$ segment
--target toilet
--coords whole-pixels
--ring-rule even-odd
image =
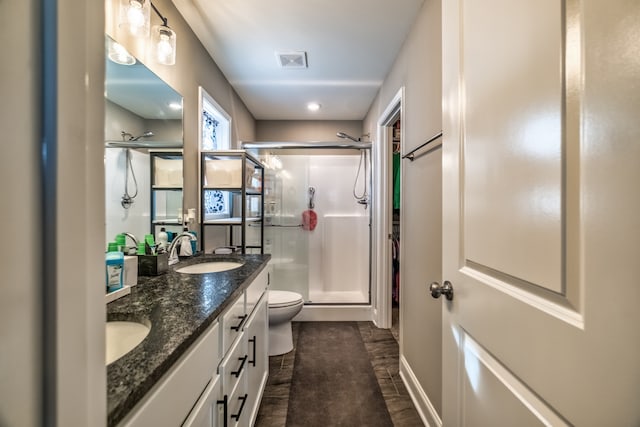
[[[303,307],[304,301],[302,295],[294,292],[274,290],[268,290],[268,297],[269,338],[269,356],[274,356],[284,354],[293,350],[293,345],[291,324],[291,320],[300,312]]]

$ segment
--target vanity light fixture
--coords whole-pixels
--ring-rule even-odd
[[[158,63],[166,65],[174,65],[176,60],[176,33],[168,25],[168,19],[161,14],[155,6],[151,3],[152,8],[162,21],[162,25],[155,25],[152,29],[152,43],[154,50],[155,58]]]
[[[150,22],[150,0],[120,0],[119,13],[120,17],[119,22],[120,27],[128,29],[131,34],[137,37],[145,37],[149,36]]]
[[[150,0],[120,0],[120,27],[128,29],[131,34],[137,37],[147,37],[151,36],[152,50],[154,58],[158,63],[166,65],[174,65],[176,60],[176,33],[168,25],[168,19],[164,17]],[[153,26],[150,33],[150,12],[151,8],[161,18],[162,24]]]
[[[319,103],[313,102],[311,102],[307,104],[307,109],[313,112],[315,112],[319,110],[321,106]]]

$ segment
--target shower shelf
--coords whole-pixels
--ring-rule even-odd
[[[202,248],[205,253],[211,252],[214,248],[222,246],[240,246],[242,253],[257,253],[263,253],[264,230],[263,225],[263,193],[264,169],[260,162],[244,150],[227,150],[225,151],[205,151],[201,153],[200,191],[201,203],[200,215]],[[252,224],[251,231],[248,224]],[[224,232],[220,233],[221,228]]]
[[[181,150],[153,150],[149,152],[150,158],[150,181],[151,185],[150,214],[151,232],[156,236],[162,226],[168,231],[178,232],[182,229],[182,219],[177,216],[182,216],[183,208],[183,154]]]

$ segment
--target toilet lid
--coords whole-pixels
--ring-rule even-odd
[[[270,290],[268,294],[268,305],[271,307],[280,307],[294,305],[299,303],[303,301],[302,295],[294,292],[284,291]]]

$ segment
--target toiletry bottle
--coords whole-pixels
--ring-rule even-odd
[[[121,233],[120,233],[118,234],[117,234],[115,239],[118,249],[116,250],[123,252],[127,251],[126,244],[126,238],[125,234]]]
[[[193,230],[190,230],[189,233],[193,235],[196,239],[195,240],[191,240],[191,245],[192,253],[194,256],[197,252],[197,232]]]
[[[124,272],[124,254],[120,251],[115,252],[107,252],[105,257],[106,279],[106,287],[107,293],[123,288]]]
[[[192,250],[191,239],[187,236],[183,236],[182,238],[181,236],[179,256],[192,256],[193,254]],[[183,229],[183,233],[187,233],[189,232],[188,228],[185,223]]]
[[[159,234],[158,232],[157,241],[158,251],[162,250],[166,251],[168,247],[168,235],[164,227],[161,227]]]

